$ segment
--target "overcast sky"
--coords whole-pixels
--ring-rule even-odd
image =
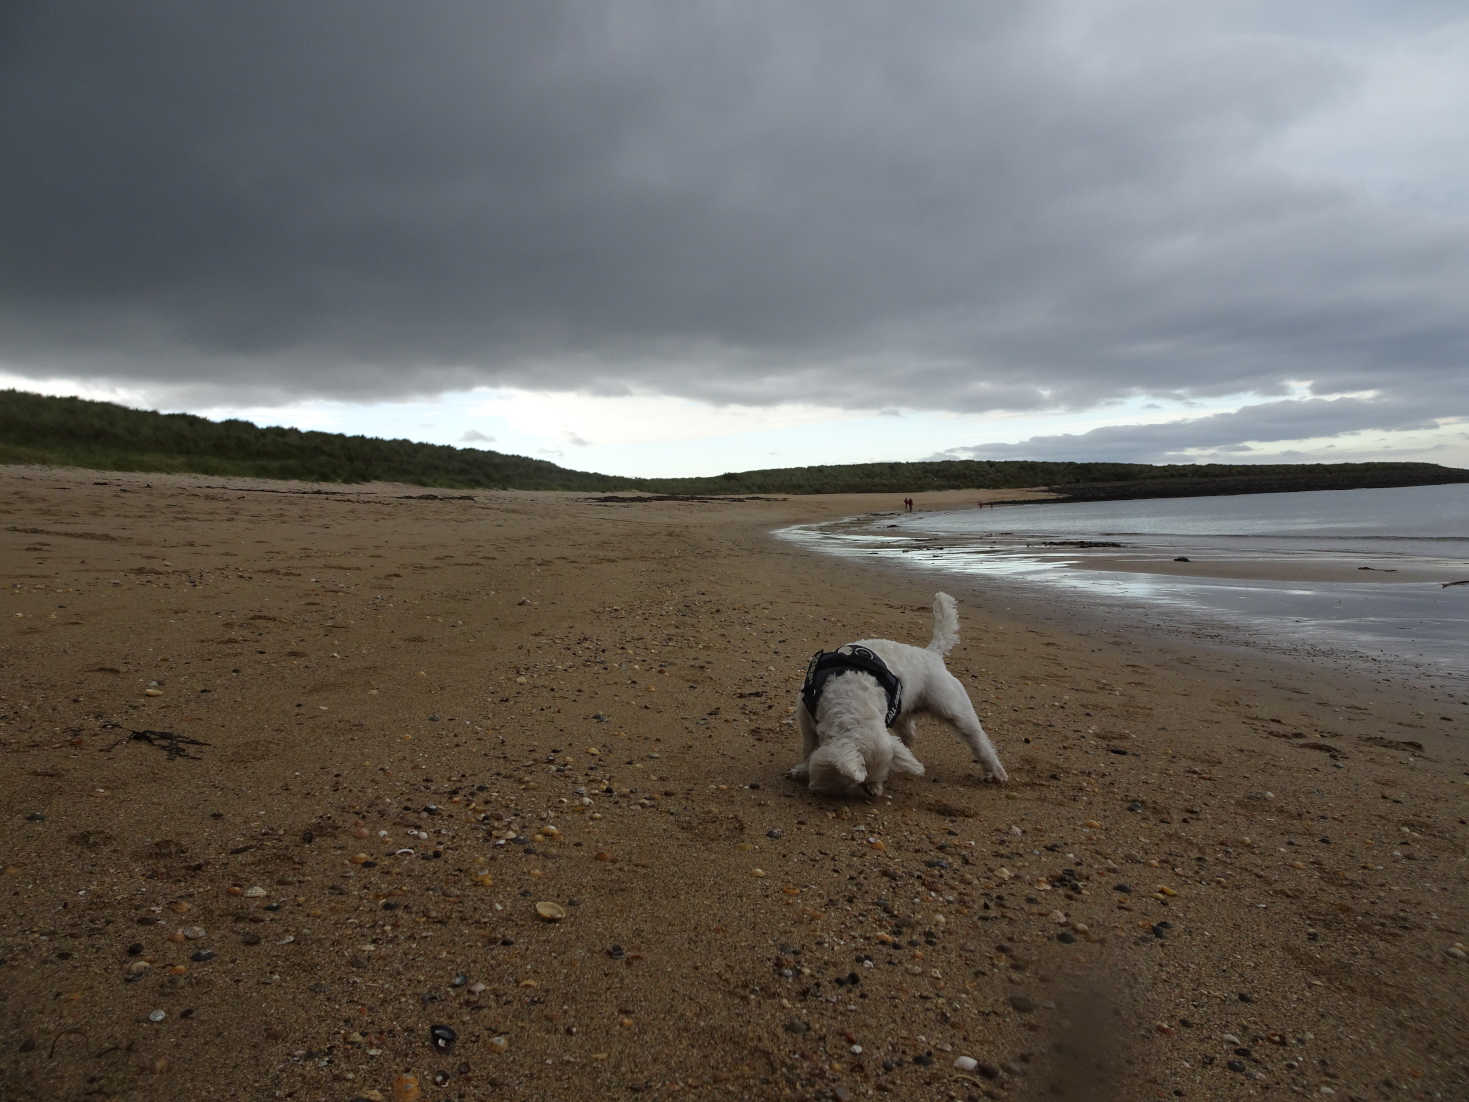
[[[1453,2],[1043,2],[492,2],[10,0],[0,11],[0,384],[218,416],[492,448],[620,474],[692,474],[795,464],[945,457],[1253,461],[1409,458],[1469,466],[1469,7]]]

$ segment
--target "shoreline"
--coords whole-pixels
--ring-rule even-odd
[[[1457,1097],[1469,1091],[1465,992],[1469,905],[1464,806],[1469,700],[1390,676],[1352,677],[1128,630],[1105,616],[1082,621],[979,584],[960,595],[961,642],[950,656],[1013,780],[983,785],[955,737],[925,720],[914,749],[929,770],[874,802],[816,799],[783,778],[800,747],[791,706],[811,652],[867,635],[926,641],[935,578],[873,562],[820,557],[770,534],[777,528],[895,507],[892,495],[606,505],[579,494],[475,493],[467,500],[414,487],[332,487],[1,467],[0,770],[0,882],[9,906],[0,930],[0,1095],[30,1099],[392,1098],[394,1076],[414,1074],[426,1098],[947,1098],[1256,1097],[1261,1091],[1373,1096],[1385,1078],[1403,1098]],[[432,1026],[453,1030],[449,1052],[433,1047]]]
[[[1262,552],[1246,555],[1196,548],[1182,560],[1168,551],[1133,542],[1020,539],[1007,534],[959,536],[898,527],[885,512],[791,526],[775,535],[844,561],[885,561],[898,570],[945,579],[941,584],[976,592],[994,588],[1033,617],[1058,604],[1078,620],[1131,628],[1245,650],[1265,650],[1288,662],[1324,659],[1348,675],[1385,667],[1435,688],[1469,686],[1469,676],[1454,615],[1460,592],[1441,593],[1462,579],[1469,568],[1437,560],[1364,565],[1365,554]],[[1419,625],[1410,640],[1390,630],[1394,623]]]

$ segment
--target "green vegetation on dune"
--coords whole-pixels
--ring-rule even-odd
[[[0,462],[63,465],[92,469],[184,473],[340,483],[387,481],[462,489],[519,489],[713,496],[723,495],[879,492],[907,495],[954,489],[1046,488],[1074,500],[1415,485],[1469,481],[1469,471],[1420,462],[1311,465],[1157,465],[1113,463],[966,460],[876,463],[757,470],[710,477],[642,479],[573,471],[545,461],[491,451],[255,425],[239,420],[216,422],[193,415],[139,411],[110,403],[0,390]]]
[[[217,422],[189,414],[160,414],[97,401],[42,396],[14,390],[0,391],[0,462],[77,466],[91,469],[208,474],[341,483],[389,481],[453,488],[500,488],[604,491],[642,484],[634,480],[568,470],[546,461],[489,451],[277,427],[261,428],[239,419]]]

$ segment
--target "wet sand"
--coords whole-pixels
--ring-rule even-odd
[[[1016,619],[1001,587],[965,596],[951,668],[969,687],[1013,781],[987,786],[942,725],[923,723],[916,750],[929,772],[872,803],[815,799],[782,778],[798,751],[791,703],[810,652],[869,634],[926,642],[932,586],[904,572],[817,556],[768,535],[773,527],[898,506],[892,496],[599,505],[574,495],[426,491],[1,468],[0,750],[3,754],[0,1097],[22,1099],[393,1099],[395,1076],[414,1075],[424,1098],[1240,1098],[1297,1093],[1345,1098],[1454,1098],[1469,1095],[1466,705],[1442,689],[1140,636],[1107,625]],[[973,502],[973,491],[921,502]]]

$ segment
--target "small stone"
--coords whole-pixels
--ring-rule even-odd
[[[451,1051],[457,1039],[457,1032],[447,1025],[435,1024],[430,1027],[430,1041],[435,1051],[446,1054]]]
[[[1035,1008],[1035,1003],[1030,997],[1022,993],[1016,993],[1009,996],[1007,1001],[1012,1008],[1021,1014],[1033,1012]]]
[[[792,1018],[787,1021],[784,1026],[786,1031],[794,1034],[803,1035],[810,1031],[810,1025],[803,1020],[796,1018]]]
[[[978,1061],[971,1057],[967,1056],[960,1056],[955,1059],[953,1066],[957,1069],[965,1073],[974,1072],[978,1067]]]
[[[155,1009],[149,1013],[148,1017],[150,1021],[155,1023],[162,1022],[166,1017],[166,1012],[161,1009]]]
[[[509,1046],[508,1036],[504,1035],[498,1035],[490,1038],[488,1043],[490,1048],[497,1053],[503,1053],[507,1051]]]
[[[243,894],[247,897],[256,898],[262,897],[267,894],[267,890],[263,886],[255,885],[245,889]]]
[[[411,1074],[404,1073],[395,1076],[392,1085],[392,1102],[420,1102],[421,1094],[417,1078]]]

